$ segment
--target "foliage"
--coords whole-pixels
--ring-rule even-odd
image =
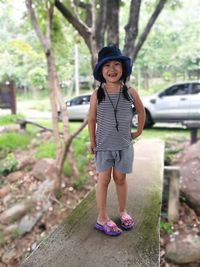
[[[17,168],[17,161],[13,153],[9,153],[5,159],[1,160],[0,161],[0,175],[7,175],[11,172],[15,171]]]
[[[195,79],[200,68],[200,54],[199,45],[200,31],[198,26],[200,22],[199,14],[200,10],[200,0],[194,1],[186,0],[182,1],[178,0],[169,0],[166,7],[161,14],[150,33],[134,64],[135,76],[139,73],[144,80],[146,73],[148,78],[157,77],[162,77],[164,80],[171,81],[188,78]],[[25,4],[21,4],[20,9],[16,8],[12,1],[0,1],[0,33],[1,37],[0,44],[0,51],[1,55],[0,60],[1,67],[0,72],[0,80],[4,81],[14,79],[19,87],[24,88],[33,88],[38,90],[47,88],[46,75],[47,75],[45,57],[39,42],[30,24],[30,21],[26,13]],[[52,30],[53,51],[56,57],[57,67],[59,79],[65,87],[65,93],[69,90],[71,85],[67,85],[68,80],[73,84],[74,66],[74,44],[78,42],[79,48],[79,61],[80,69],[79,71],[81,76],[90,76],[92,72],[90,65],[90,57],[87,47],[78,34],[72,27],[55,8]],[[143,1],[140,19],[140,31],[142,31],[157,1],[151,0]],[[122,27],[127,23],[130,1],[121,1],[120,18],[120,46],[123,46],[124,34]],[[45,19],[46,13],[42,8],[41,1],[34,1],[34,5],[37,5],[40,26],[45,27]],[[77,11],[79,16],[84,19],[85,13],[82,9],[73,7],[72,12]]]
[[[160,223],[160,231],[165,233],[166,234],[170,235],[170,233],[171,235],[173,231],[172,230],[172,225],[174,225],[170,222],[168,222],[161,220]]]
[[[163,11],[151,32],[146,42],[142,48],[137,59],[135,69],[140,71],[144,73],[147,72],[149,77],[153,76],[156,77],[162,77],[169,81],[173,81],[177,79],[186,79],[190,78],[192,73],[194,79],[198,78],[198,71],[200,68],[200,60],[199,56],[200,52],[198,44],[200,37],[200,31],[198,26],[200,22],[199,16],[200,8],[200,1],[198,0],[194,6],[189,0],[185,0],[180,3],[176,3],[176,7],[175,9],[167,8]],[[143,13],[148,12],[144,8]]]
[[[76,190],[81,190],[87,181],[88,180],[88,176],[87,175],[83,175],[73,184],[75,185],[73,185]]]

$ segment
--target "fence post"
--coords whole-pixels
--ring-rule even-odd
[[[168,206],[168,219],[171,221],[177,221],[179,217],[179,199],[180,191],[179,186],[180,172],[180,168],[177,166],[165,166],[164,169],[165,177],[167,177],[169,184]]]

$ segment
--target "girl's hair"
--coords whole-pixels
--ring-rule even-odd
[[[97,91],[97,96],[98,104],[100,104],[104,99],[105,101],[105,94],[102,84],[102,82],[101,82]],[[123,82],[122,93],[124,97],[127,101],[130,101],[130,98],[128,94],[128,88],[126,84],[126,79],[124,79]]]

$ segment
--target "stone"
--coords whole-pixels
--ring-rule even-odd
[[[28,167],[26,166],[30,166],[30,167],[35,164],[36,160],[32,157],[25,157],[27,158],[20,159],[18,163],[18,169],[22,169]]]
[[[54,189],[54,185],[55,181],[47,179],[45,181],[40,184],[38,190],[33,193],[32,197],[32,201],[37,202],[41,201],[42,202],[47,200],[47,198],[48,194],[52,192]]]
[[[17,230],[18,228],[18,224],[16,223],[12,224],[11,224],[6,227],[4,227],[3,232],[6,234],[10,234]]]
[[[6,210],[2,212],[0,216],[0,220],[2,224],[8,224],[13,222],[17,220],[23,216],[26,212],[31,204],[27,203],[23,202],[25,203],[19,203]]]
[[[196,262],[200,261],[200,237],[196,236],[189,235],[185,237],[179,237],[178,240],[176,240],[170,243],[166,246],[166,255],[165,253],[166,260],[177,264],[185,264],[189,263]]]
[[[31,231],[35,225],[40,219],[42,216],[42,212],[37,212],[34,214],[30,215],[26,215],[21,219],[19,223],[18,230],[20,235],[24,235],[26,233]]]
[[[10,186],[8,185],[5,186],[0,189],[0,198],[2,198],[8,194],[11,190]]]
[[[13,198],[12,199],[12,194],[10,194],[12,193],[8,194],[4,197],[2,201],[5,207],[8,207],[11,202],[12,202]]]
[[[22,179],[24,175],[24,173],[20,171],[15,171],[17,172],[13,172],[9,174],[6,178],[7,181],[11,183],[18,181]]]
[[[37,179],[41,181],[45,180],[46,179],[56,180],[57,178],[57,168],[55,162],[55,160],[49,159],[43,159],[41,160],[40,160],[34,165],[33,170],[33,176]]]
[[[200,141],[196,143],[187,148],[182,155],[180,166],[181,182],[180,191],[181,189],[182,194],[186,199],[186,201],[189,206],[194,209],[198,216],[199,214],[200,216],[200,179],[199,175],[200,171],[200,153],[199,155],[200,147]]]
[[[2,261],[7,264],[11,263],[17,256],[17,250],[14,248],[10,248],[12,249],[7,249],[5,253],[4,253],[2,257]]]

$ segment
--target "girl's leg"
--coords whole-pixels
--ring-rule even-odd
[[[106,210],[106,206],[107,194],[108,186],[110,182],[111,178],[111,172],[112,168],[109,168],[109,169],[103,172],[99,172],[98,179],[98,181],[96,185],[96,198],[98,211],[98,215],[97,222],[102,225],[106,223],[108,220],[109,219]]]
[[[126,209],[127,195],[127,187],[126,174],[120,172],[115,169],[113,169],[113,178],[116,186],[117,196],[118,196],[119,210],[120,215],[123,215],[121,214],[126,213]]]
[[[126,209],[127,195],[127,187],[126,174],[120,172],[115,169],[113,171],[113,178],[115,182],[119,205],[119,213],[121,221],[121,226],[127,230],[132,228],[134,224],[134,222],[131,216],[127,213]]]

